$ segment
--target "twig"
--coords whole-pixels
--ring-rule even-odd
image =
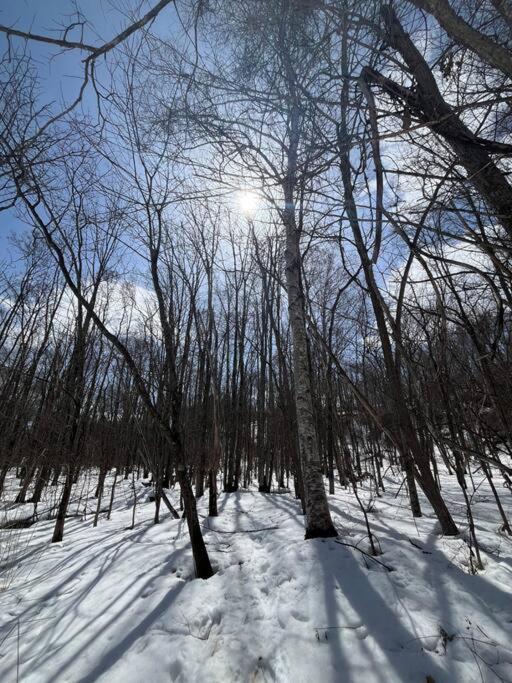
[[[432,552],[424,550],[420,545],[416,543],[413,539],[409,538],[409,542],[416,548],[422,551],[422,553],[427,554],[432,554]]]
[[[394,568],[384,563],[358,547],[352,544],[350,544],[337,540],[335,540],[336,543],[356,550],[376,563],[380,565],[385,568],[389,572],[394,571]]]

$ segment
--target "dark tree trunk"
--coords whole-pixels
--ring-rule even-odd
[[[52,543],[63,541],[65,519],[71,495],[74,476],[74,468],[69,467],[63,489],[61,498],[58,509],[55,526],[52,539]]]

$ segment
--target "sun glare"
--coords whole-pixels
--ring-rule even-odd
[[[240,190],[237,194],[236,200],[238,207],[242,214],[248,217],[254,216],[258,208],[260,201],[258,195],[255,191],[251,190]]]

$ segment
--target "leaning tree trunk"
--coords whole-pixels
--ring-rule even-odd
[[[344,193],[345,207],[364,275],[376,322],[382,349],[387,380],[395,418],[396,427],[393,431],[407,478],[411,507],[414,516],[421,516],[421,510],[415,484],[415,478],[424,492],[438,519],[445,535],[458,535],[458,529],[443,499],[430,469],[428,456],[419,443],[402,388],[399,365],[395,362],[385,312],[385,303],[382,298],[373,271],[373,261],[376,257],[370,258],[360,225],[353,189],[353,183],[349,153],[349,138],[346,120],[346,110],[348,98],[347,81],[343,84],[341,116],[338,133],[340,168]],[[346,55],[343,51],[343,62],[346,71]]]
[[[410,0],[417,7],[433,15],[448,34],[455,42],[469,49],[478,55],[481,59],[494,67],[510,78],[512,78],[512,53],[508,49],[480,31],[474,28],[454,11],[447,0]],[[507,21],[512,19],[512,11],[505,1],[496,2],[497,9]]]
[[[213,575],[213,571],[205,545],[200,526],[197,511],[196,501],[189,476],[184,465],[179,465],[177,469],[177,476],[180,486],[180,490],[182,494],[188,529],[191,543],[197,578],[208,579]]]
[[[491,0],[492,4],[509,26],[512,30],[512,5],[510,5],[510,0]]]
[[[443,97],[427,62],[403,28],[395,13],[391,7],[383,7],[382,14],[386,27],[385,38],[393,48],[400,53],[416,83],[414,89],[402,86],[369,68],[363,70],[364,77],[377,83],[393,97],[403,100],[412,112],[436,134],[441,136],[449,143],[457,158],[466,170],[470,181],[500,222],[508,235],[512,237],[512,187],[503,171],[498,167],[490,154],[508,152],[511,146],[480,139],[469,129]]]

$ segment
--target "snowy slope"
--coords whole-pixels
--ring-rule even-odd
[[[208,547],[218,572],[208,581],[194,580],[185,523],[165,516],[159,526],[152,525],[154,505],[146,500],[148,490],[137,483],[138,503],[135,528],[130,531],[132,497],[129,480],[120,483],[112,518],[92,529],[92,514],[67,519],[64,543],[50,545],[53,522],[44,520],[27,529],[0,533],[3,544],[16,537],[19,557],[4,549],[4,589],[0,594],[0,682],[16,681],[19,643],[19,680],[28,683],[72,682],[132,683],[257,681],[374,683],[427,681],[448,682],[512,681],[512,541],[498,533],[494,503],[484,482],[474,494],[475,513],[486,569],[475,576],[468,574],[469,548],[462,539],[442,539],[431,515],[413,521],[397,482],[388,478],[386,496],[377,499],[369,520],[384,552],[376,559],[394,569],[390,571],[351,548],[332,540],[303,541],[303,521],[298,504],[289,494],[261,494],[253,490],[219,496],[219,518],[206,518],[205,501],[199,504]],[[367,549],[362,514],[351,492],[338,488],[329,501],[343,542]],[[443,492],[461,527],[465,528],[464,510],[454,477],[444,477]],[[511,515],[510,491],[500,491]],[[92,479],[89,509],[94,507]]]

